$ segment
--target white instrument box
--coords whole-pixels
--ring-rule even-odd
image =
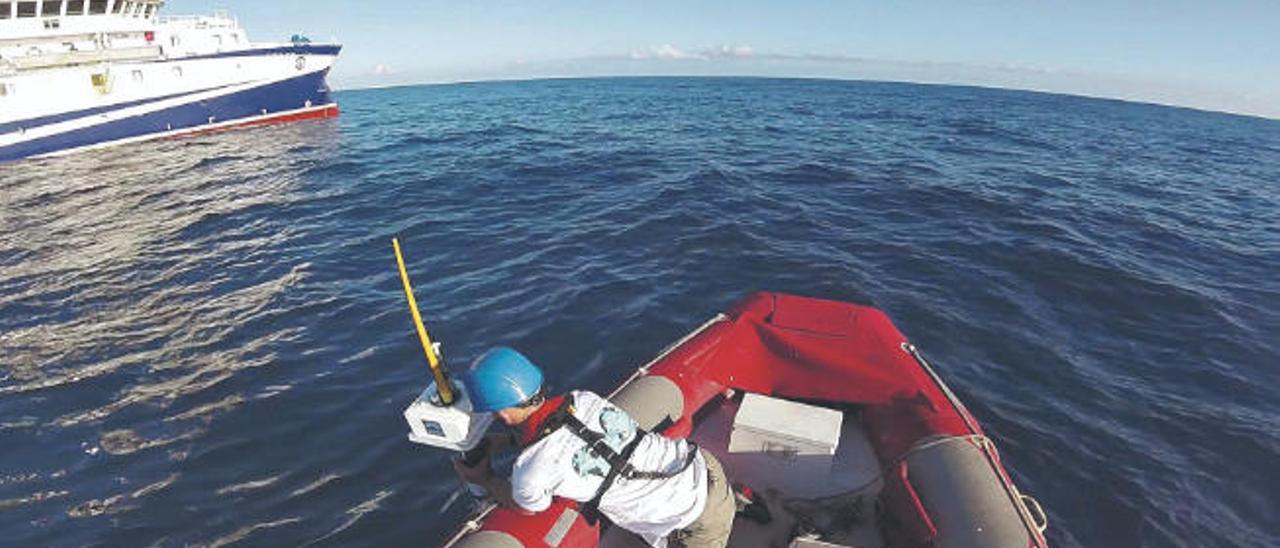
[[[460,451],[466,451],[476,446],[487,430],[493,419],[492,413],[474,413],[465,388],[459,380],[450,384],[454,387],[455,402],[448,406],[440,405],[435,382],[431,383],[404,412],[404,416],[410,428],[409,440],[416,443]]]
[[[730,453],[763,453],[786,460],[812,456],[833,458],[839,443],[843,417],[843,413],[837,410],[794,402],[748,392],[744,397],[735,418],[728,448]]]

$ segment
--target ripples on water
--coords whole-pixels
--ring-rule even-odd
[[[437,544],[462,514],[461,504],[440,512],[455,487],[441,453],[409,445],[400,412],[428,380],[395,276],[389,238],[400,234],[429,325],[458,365],[491,344],[514,344],[548,367],[557,386],[606,390],[667,343],[753,289],[773,289],[882,306],[930,357],[993,434],[1019,483],[1047,507],[1054,546],[1259,546],[1280,544],[1278,385],[1280,314],[1280,122],[1182,110],[1017,92],[867,83],[736,79],[635,79],[480,84],[343,93],[342,118],[0,165],[0,529],[12,545],[377,545]]]

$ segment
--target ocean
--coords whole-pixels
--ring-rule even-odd
[[[964,87],[842,81],[733,78],[625,78],[481,83],[340,92],[341,117],[0,165],[0,546],[418,546],[439,544],[466,512],[444,453],[409,443],[401,411],[430,380],[398,280],[390,239],[399,236],[427,325],[456,369],[493,344],[514,345],[546,368],[553,386],[607,391],[669,343],[753,290],[770,290],[872,304],[886,311],[983,423],[1019,486],[1043,503],[1053,547],[1280,546],[1280,121],[1099,99]]]

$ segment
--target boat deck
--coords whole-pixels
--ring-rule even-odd
[[[736,520],[729,545],[738,548],[770,548],[838,546],[861,548],[880,548],[886,545],[879,532],[876,503],[882,484],[880,466],[855,412],[845,412],[835,458],[791,456],[768,453],[730,453],[728,447],[740,397],[725,401],[699,421],[690,438],[721,461],[731,482],[745,485],[763,496],[773,518],[765,526],[740,517]],[[601,540],[601,547],[647,547],[643,541],[618,527],[610,527]]]

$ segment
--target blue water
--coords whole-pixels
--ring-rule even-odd
[[[494,344],[515,345],[546,366],[556,386],[607,390],[669,342],[752,290],[767,289],[877,304],[920,346],[993,435],[1017,483],[1045,505],[1053,546],[1278,546],[1280,530],[1280,122],[1120,102],[1007,91],[897,84],[761,79],[601,79],[440,86],[340,93],[341,118],[0,165],[0,545],[97,545],[411,546],[437,544],[462,516],[463,504],[445,505],[455,486],[442,453],[407,443],[401,410],[429,380],[396,276],[389,238],[400,235],[428,324],[456,365]]]

